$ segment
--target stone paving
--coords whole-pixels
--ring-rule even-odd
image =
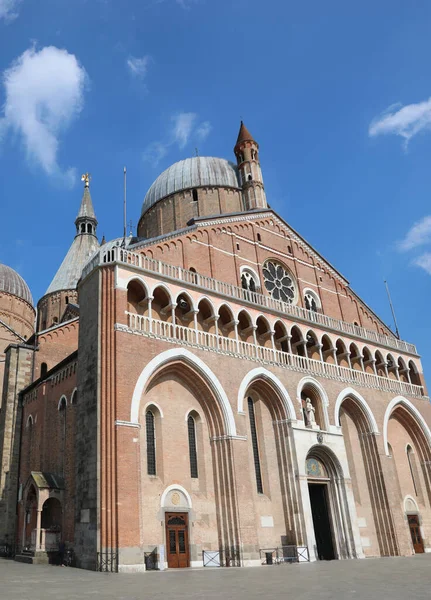
[[[269,599],[320,600],[429,600],[431,596],[431,555],[421,555],[409,558],[389,558],[326,562],[246,568],[182,570],[173,570],[162,572],[150,572],[135,575],[98,573],[69,568],[28,565],[0,558],[0,600],[91,600],[192,599],[230,599],[265,600]]]

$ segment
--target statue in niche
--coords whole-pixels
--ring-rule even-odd
[[[316,425],[315,414],[315,408],[312,404],[311,399],[307,397],[306,399],[305,414],[307,423],[305,424],[313,428],[316,428],[317,424]]]

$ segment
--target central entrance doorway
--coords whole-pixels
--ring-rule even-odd
[[[327,490],[327,484],[319,483],[309,483],[309,491],[313,522],[317,549],[317,555],[320,560],[335,560],[335,555],[329,513]]]
[[[188,529],[188,513],[165,513],[166,531],[166,538],[167,556],[168,568],[182,568],[189,567],[189,552]]]
[[[424,553],[424,546],[423,541],[420,530],[419,519],[419,515],[407,515],[410,532],[412,541],[414,548],[416,554],[420,553]]]

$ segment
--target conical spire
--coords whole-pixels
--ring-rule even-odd
[[[90,175],[87,173],[81,176],[81,181],[85,182],[84,187],[84,191],[79,211],[75,221],[75,225],[77,226],[77,233],[84,233],[90,232],[95,234],[96,232],[97,221],[93,206],[89,187],[90,179]],[[92,225],[89,232],[87,227],[84,228],[84,232],[79,225],[90,221]]]
[[[240,128],[236,144],[236,146],[246,141],[255,141],[253,137],[248,130],[244,124],[242,120],[241,121]]]
[[[76,289],[77,283],[81,275],[83,267],[89,259],[99,247],[99,245],[96,234],[97,221],[92,202],[89,187],[90,176],[87,172],[81,179],[85,183],[84,190],[79,211],[75,221],[76,229],[76,235],[64,259],[45,294],[49,294],[55,291],[63,290]]]

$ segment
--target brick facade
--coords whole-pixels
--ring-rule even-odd
[[[260,565],[264,551],[287,545],[307,547],[310,559],[402,555],[431,550],[431,408],[416,347],[394,337],[393,333],[351,289],[347,280],[266,204],[257,144],[242,125],[235,150],[242,188],[234,190],[221,186],[181,190],[156,202],[141,217],[139,232],[151,239],[128,239],[126,249],[117,241],[104,244],[85,267],[72,303],[79,297],[79,314],[62,323],[66,302],[63,291],[41,299],[38,330],[27,345],[13,345],[8,349],[0,421],[1,461],[0,542],[14,538],[18,551],[28,548],[37,556],[52,553],[61,540],[74,549],[77,567],[144,572],[150,554],[157,566],[201,566],[204,551],[219,552],[223,564]],[[329,534],[315,527],[316,490],[325,497]],[[408,521],[413,517],[419,519],[421,539],[413,544]]]

